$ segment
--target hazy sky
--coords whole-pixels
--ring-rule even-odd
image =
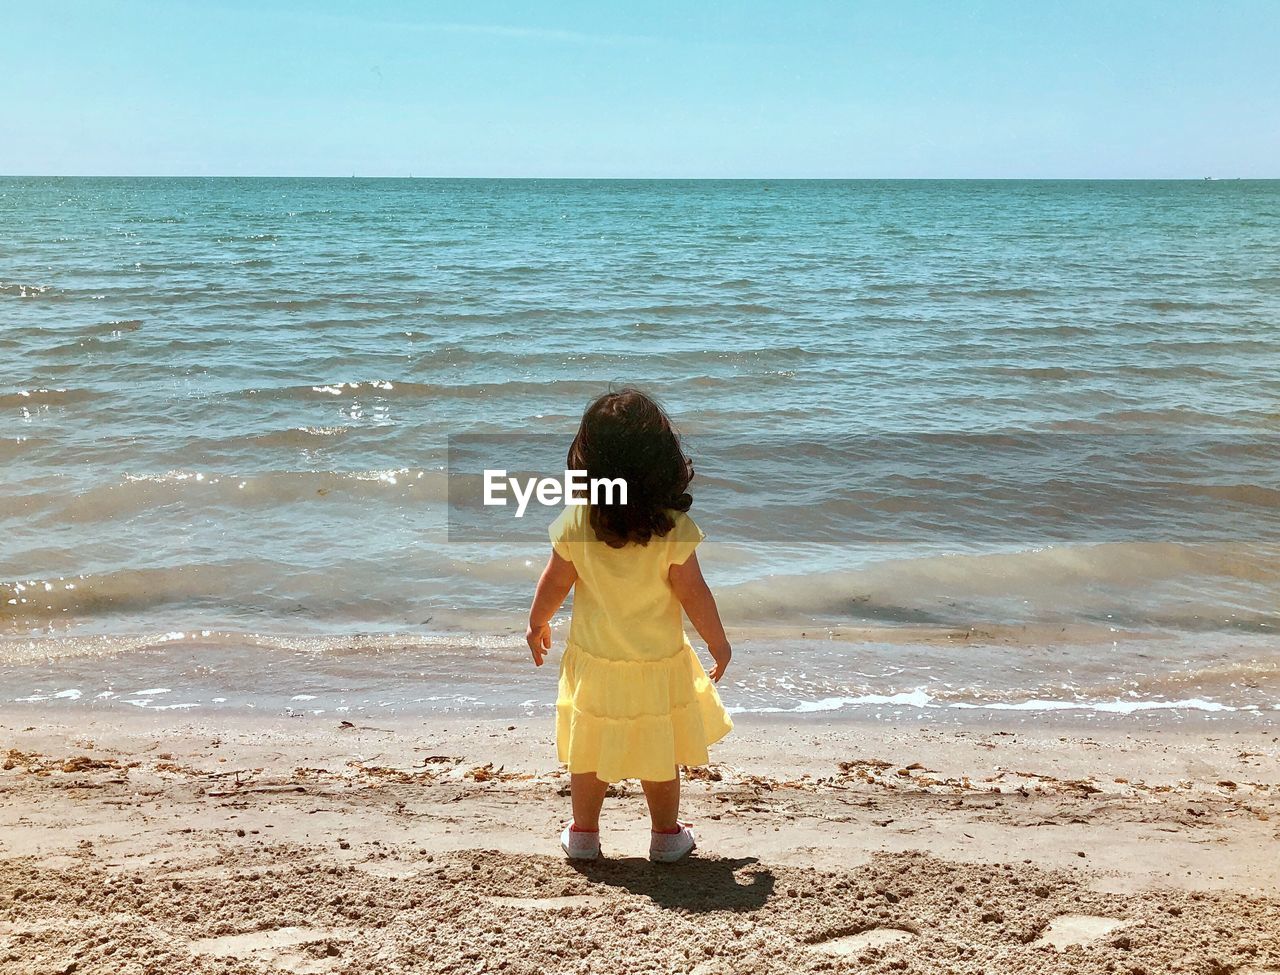
[[[701,2],[697,0],[538,0],[460,3],[399,0],[81,0],[6,4],[7,39],[0,50],[0,103],[7,109],[0,141],[0,174],[224,174],[517,176],[1022,177],[1280,177],[1280,0],[1015,0]]]

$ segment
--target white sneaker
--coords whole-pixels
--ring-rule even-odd
[[[574,860],[594,860],[600,857],[600,840],[598,831],[594,832],[574,831],[571,825],[565,827],[561,835],[561,846],[567,858]]]
[[[678,861],[689,855],[696,847],[695,834],[688,825],[681,824],[680,832],[672,834],[651,832],[649,859],[654,862],[668,863]]]

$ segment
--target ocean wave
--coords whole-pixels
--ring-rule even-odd
[[[86,624],[135,627],[149,620],[220,621],[217,625],[239,625],[301,620],[317,629],[360,626],[364,621],[386,619],[393,613],[404,614],[405,596],[392,585],[353,590],[353,578],[359,578],[357,566],[344,557],[344,546],[335,543],[326,559],[314,559],[304,566],[262,557],[213,562],[190,562],[61,577],[0,582],[0,632],[27,633],[39,630],[72,632]]]
[[[1096,337],[1103,331],[1099,326],[1088,324],[1056,322],[1051,321],[1040,324],[1016,323],[1002,323],[987,325],[979,329],[980,334],[988,338],[998,337],[1005,338],[1022,338],[1042,340],[1049,338],[1081,338]]]
[[[43,491],[37,495],[0,498],[0,517],[63,525],[67,524],[92,525],[123,518],[145,511],[180,504],[186,511],[237,510],[331,501],[404,503],[409,502],[445,502],[450,495],[446,473],[413,468],[392,468],[360,471],[268,471],[242,475],[212,471],[177,470],[152,474],[129,474],[114,482],[85,488],[69,484],[67,492]],[[307,434],[303,442],[326,439],[324,434]]]
[[[1191,495],[1202,496],[1224,501],[1260,508],[1280,508],[1280,488],[1250,483],[1204,484],[1179,482],[1163,484],[1162,487]]]
[[[332,398],[401,399],[429,399],[496,400],[519,396],[547,396],[547,383],[539,381],[514,380],[486,383],[450,384],[376,379],[372,380],[346,380],[308,385],[246,388],[233,395],[247,398],[267,400],[312,400]],[[599,393],[607,387],[604,382],[565,380],[557,383],[556,392],[560,395],[572,393]]]
[[[1214,699],[1239,701],[1250,699],[1256,702],[1268,698],[1280,701],[1280,659],[1274,645],[1254,644],[1249,647],[1249,656],[1244,655],[1245,645],[1238,645],[1237,656],[1219,655],[1214,659],[1193,663],[1182,661],[1180,666],[1170,669],[1160,667],[1147,670],[1149,664],[1143,665],[1144,672],[1136,672],[1140,661],[1134,661],[1133,673],[1126,674],[1123,682],[1127,697],[1143,699],[1162,699],[1174,696],[1210,697]],[[1104,698],[1115,693],[1115,682],[1093,679],[1081,683],[1075,696],[1089,699]]]
[[[1170,710],[1216,712],[1234,712],[1244,710],[1256,710],[1256,707],[1244,706],[1240,707],[1197,698],[1178,700],[1155,699],[1151,700],[1118,698],[1109,700],[1058,700],[1032,699],[1017,701],[998,701],[978,703],[952,702],[949,707],[959,709],[978,709],[1002,711],[1031,711],[1036,712],[1081,710],[1094,712],[1127,715],[1145,711]]]
[[[24,455],[28,455],[33,452],[48,449],[56,443],[51,438],[24,436],[6,437],[0,436],[0,463],[8,463],[17,460]]]
[[[673,377],[680,375],[676,370],[732,366],[750,367],[764,365],[805,367],[806,376],[820,377],[831,371],[830,379],[839,374],[827,368],[832,354],[826,349],[779,342],[742,341],[730,348],[716,347],[672,350],[660,346],[643,350],[643,355],[545,349],[535,347],[509,348],[489,344],[492,340],[486,337],[486,346],[451,344],[414,349],[413,373],[437,373],[444,365],[476,370],[517,368],[521,371],[558,370],[569,364],[594,367],[596,371],[626,373],[671,371]],[[576,392],[576,380],[567,386],[562,380],[549,389],[558,398]],[[397,337],[427,339],[425,334],[387,331],[387,341],[394,341]],[[593,381],[587,383],[603,390],[608,380]],[[730,376],[728,380],[741,381],[740,377]],[[339,320],[329,324],[344,324]]]
[[[139,652],[168,648],[199,647],[227,654],[246,652],[258,657],[267,652],[287,656],[354,658],[383,655],[401,651],[454,661],[460,666],[473,665],[477,655],[497,651],[501,653],[524,647],[508,630],[494,628],[489,631],[458,630],[449,632],[307,634],[200,628],[112,634],[7,637],[0,635],[0,664],[26,665],[65,658],[127,658]]]
[[[264,447],[308,448],[325,446],[339,441],[353,430],[350,426],[337,426],[313,427],[299,427],[252,435],[245,439]]]
[[[1161,333],[1161,337],[1135,344],[1129,350],[1134,353],[1146,353],[1172,357],[1180,356],[1210,360],[1216,356],[1229,356],[1234,363],[1247,364],[1250,356],[1274,354],[1275,346],[1272,341],[1260,338],[1250,338],[1223,332],[1219,338],[1180,338]]]
[[[732,713],[781,713],[800,714],[830,712],[859,708],[901,708],[1005,711],[1035,713],[1078,711],[1101,714],[1128,715],[1152,711],[1187,711],[1217,713],[1229,713],[1260,710],[1257,705],[1235,705],[1199,698],[1178,699],[1133,697],[1088,699],[1084,698],[1062,699],[1028,698],[1005,700],[966,701],[948,700],[924,688],[888,694],[871,693],[849,696],[840,696],[801,701],[790,707],[774,706],[739,706],[727,708]]]
[[[243,242],[256,243],[270,243],[277,242],[282,239],[280,235],[272,232],[232,235],[222,235],[216,238],[214,242],[221,245]]]
[[[1181,591],[1201,585],[1210,590],[1242,584],[1257,590],[1280,589],[1280,555],[1273,550],[1241,544],[1191,546],[1174,543],[1132,542],[1050,547],[1023,551],[968,555],[955,554],[884,560],[861,569],[787,576],[778,575],[725,588],[718,595],[728,615],[746,620],[784,620],[808,617],[882,620],[900,623],[954,625],[969,619],[995,619],[1000,608],[1013,619],[1029,616],[1078,621],[1112,619],[1115,626],[1148,625],[1193,629],[1237,628],[1270,633],[1280,628],[1280,612],[1225,605],[1221,598],[1198,607],[1184,595],[1167,604],[1151,596],[1171,583]]]
[[[959,289],[952,291],[948,291],[937,289],[930,291],[930,296],[934,298],[989,299],[1002,299],[1011,298],[1020,299],[1037,297],[1050,293],[1045,289],[1026,287],[994,287],[978,289]]]
[[[1132,303],[1142,305],[1156,311],[1163,312],[1190,311],[1209,311],[1234,310],[1234,306],[1230,304],[1219,302],[1184,299],[1133,299]]]
[[[1068,380],[1104,375],[1093,370],[1063,366],[992,366],[979,369],[980,372],[992,375],[1007,376],[1037,380]]]
[[[0,281],[0,295],[5,295],[22,298],[53,297],[57,291],[50,285],[42,285],[7,282]]]
[[[1203,429],[1211,426],[1220,418],[1210,411],[1181,406],[1162,409],[1131,409],[1100,411],[1094,419],[1095,423],[1104,427],[1110,424],[1122,423],[1128,425],[1149,424],[1172,429]]]
[[[731,313],[737,315],[755,315],[770,316],[784,314],[785,310],[774,306],[748,302],[737,303],[672,303],[632,306],[624,306],[611,310],[621,315],[642,318],[648,316],[660,318],[691,315],[703,316],[711,314]]]
[[[202,565],[198,564],[121,570],[97,575],[0,582],[0,622],[23,625],[69,617],[81,618],[130,611],[150,611],[162,606],[225,595],[231,587],[229,581],[245,574],[246,565]]]
[[[21,390],[10,393],[0,393],[0,408],[9,407],[27,407],[64,405],[93,399],[97,394],[91,390],[80,388],[49,388],[42,387]]]
[[[142,328],[143,324],[141,320],[131,319],[129,320],[117,320],[81,327],[77,330],[83,335],[115,335],[125,332],[137,331]]]
[[[352,309],[374,310],[385,306],[390,302],[401,300],[399,296],[375,296],[367,292],[335,292],[305,297],[287,294],[272,296],[268,294],[260,294],[251,299],[237,302],[238,306],[258,310],[291,311],[306,311],[332,306],[339,306]]]
[[[724,618],[744,632],[817,630],[855,641],[983,645],[1119,644],[1144,633],[1229,634],[1274,638],[1280,629],[1273,593],[1280,591],[1280,558],[1262,546],[1188,546],[1169,543],[1113,543],[1016,552],[889,559],[860,568],[766,576],[716,587]],[[240,558],[233,562],[194,562],[0,583],[0,618],[15,626],[125,614],[134,619],[172,617],[164,606],[200,607],[202,620],[288,619],[297,614],[317,624],[458,615],[464,629],[480,631],[489,615],[503,629],[534,581],[545,542],[496,550],[465,533],[455,546],[419,525],[408,550],[367,547],[349,532],[373,510],[359,507],[336,521],[316,513],[325,528],[293,544],[279,533],[229,546]],[[750,570],[753,560],[709,557],[725,574]],[[177,512],[185,522],[216,509],[185,502]],[[184,482],[148,482],[143,485],[171,498]],[[105,519],[113,515],[95,506],[88,514]],[[416,578],[411,597],[402,592]]]

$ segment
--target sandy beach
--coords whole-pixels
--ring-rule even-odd
[[[574,867],[560,856],[555,836],[567,812],[567,778],[556,768],[548,722],[458,719],[341,722],[329,716],[251,720],[99,711],[51,719],[34,709],[0,711],[0,971],[17,973],[520,972],[1140,972],[1280,972],[1280,745],[1274,731],[1212,725],[1174,729],[1133,718],[1101,728],[1041,719],[1032,726],[981,721],[954,727],[748,720],[715,752],[716,765],[691,773],[684,810],[701,835],[693,860],[667,868],[647,863],[644,802],[635,783],[623,783],[605,807],[603,861]]]

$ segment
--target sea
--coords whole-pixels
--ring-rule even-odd
[[[942,721],[981,711],[1029,721],[1049,716],[1275,723],[1280,706],[1280,181],[715,181],[0,177],[0,705],[41,714],[131,709],[300,715],[551,714],[556,668],[533,668],[522,633],[556,506],[477,506],[483,469],[558,477],[583,407],[599,393],[633,384],[656,396],[675,420],[696,470],[691,513],[708,536],[699,553],[736,648],[720,692],[733,713]]]

